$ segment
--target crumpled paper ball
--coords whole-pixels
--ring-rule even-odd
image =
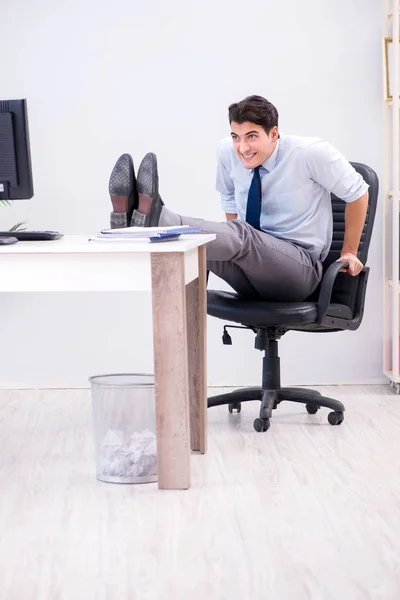
[[[134,477],[147,476],[152,476],[157,474],[157,446],[155,434],[148,429],[146,429],[141,432],[136,432],[131,435],[129,440],[125,442],[124,433],[120,430],[109,430],[102,443],[100,454],[100,467],[101,473],[105,476]]]

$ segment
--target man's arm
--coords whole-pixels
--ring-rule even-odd
[[[311,178],[332,193],[346,202],[345,215],[345,234],[340,259],[349,263],[349,267],[343,270],[354,276],[358,275],[363,266],[356,256],[365,220],[368,203],[368,186],[360,174],[356,172],[353,166],[333,146],[319,140],[307,148],[307,165]]]
[[[345,270],[350,274],[354,276],[358,275],[364,266],[357,257],[357,253],[360,240],[365,221],[368,204],[368,190],[362,196],[353,202],[347,203],[345,210],[345,230],[344,241],[339,261],[344,261],[349,263],[349,268]]]
[[[218,151],[217,164],[216,187],[217,190],[220,194],[221,200],[221,205],[226,215],[227,221],[237,218],[237,208],[235,196],[235,186],[230,171],[231,167],[229,158],[230,150],[226,140],[223,140]],[[229,140],[230,145],[233,143]]]

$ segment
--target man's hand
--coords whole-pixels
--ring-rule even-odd
[[[364,267],[357,257],[357,252],[359,245],[367,211],[368,203],[368,190],[361,197],[354,201],[347,203],[345,210],[345,231],[343,244],[339,261],[343,261],[348,263],[349,267],[341,270],[346,272],[353,276],[357,276]]]
[[[347,253],[342,253],[340,257],[337,262],[347,262],[349,265],[349,267],[341,270],[341,272],[346,272],[353,276],[357,276],[361,271],[363,269],[363,265],[356,255],[350,252],[345,252]]]

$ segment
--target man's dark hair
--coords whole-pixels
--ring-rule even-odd
[[[233,121],[241,124],[248,121],[263,127],[268,135],[270,131],[274,126],[278,126],[278,112],[274,105],[264,98],[257,95],[253,95],[247,97],[239,102],[231,104],[229,107],[229,123]]]

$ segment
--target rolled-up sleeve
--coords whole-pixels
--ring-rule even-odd
[[[237,207],[235,197],[235,190],[234,183],[230,175],[227,167],[223,159],[223,155],[224,153],[221,147],[218,152],[217,162],[216,190],[221,194],[221,205],[224,212],[232,214],[237,214]]]
[[[368,185],[361,176],[345,158],[341,153],[328,143],[322,141],[318,141],[307,148],[306,162],[309,173],[313,180],[338,197],[346,202],[353,202],[362,196],[368,189]]]

